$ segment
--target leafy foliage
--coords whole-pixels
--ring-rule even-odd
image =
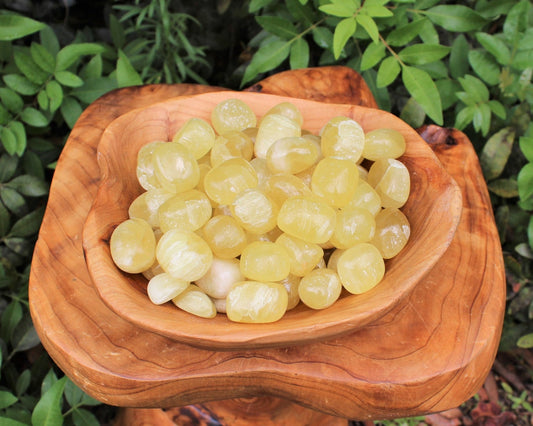
[[[489,190],[504,254],[508,293],[508,301],[501,350],[533,346],[533,129],[531,113],[533,105],[533,8],[530,0],[469,0],[461,4],[436,0],[250,0],[246,2],[219,1],[215,9],[208,0],[200,0],[192,6],[177,0],[102,1],[106,28],[80,24],[72,30],[63,25],[0,10],[0,380],[0,424],[98,424],[94,414],[96,403],[66,378],[57,375],[55,366],[42,350],[28,311],[27,285],[31,255],[44,210],[53,171],[64,141],[86,106],[110,90],[137,84],[191,82],[227,86],[236,77],[242,87],[276,71],[324,65],[347,65],[362,74],[382,109],[392,111],[414,127],[430,122],[463,130],[474,144]],[[515,404],[525,405],[521,394]]]
[[[136,69],[140,69],[140,75],[134,78],[135,84],[148,83],[176,83],[191,79],[196,82],[208,84],[197,72],[198,67],[208,67],[208,63],[205,59],[204,48],[193,45],[189,40],[186,34],[189,23],[200,25],[193,17],[187,14],[172,11],[171,2],[167,0],[153,1],[144,4],[139,0],[135,0],[134,4],[115,4],[114,9],[121,12],[119,19],[111,15],[110,20],[111,32],[114,44],[119,51],[119,65],[123,73],[136,74]]]
[[[451,4],[434,0],[284,0],[250,0],[249,11],[256,15],[259,32],[249,44],[256,50],[241,80],[243,85],[288,65],[292,68],[336,64],[348,65],[361,73],[371,88],[381,108],[394,112],[414,127],[422,125],[427,118],[438,124],[465,131],[479,152],[481,165],[490,190],[506,258],[510,303],[503,347],[532,343],[533,294],[530,290],[533,240],[533,147],[531,115],[533,100],[531,81],[533,70],[532,2],[526,0],[482,1]]]

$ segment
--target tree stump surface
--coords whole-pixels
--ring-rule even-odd
[[[210,424],[249,424],[257,424],[258,415],[262,424],[347,424],[342,419],[367,420],[406,417],[441,411],[458,406],[477,392],[490,370],[496,354],[502,327],[505,303],[505,280],[502,254],[488,193],[475,152],[468,138],[459,131],[429,125],[418,131],[431,146],[444,166],[462,189],[463,209],[460,223],[451,245],[436,265],[401,304],[362,330],[337,338],[302,346],[238,351],[211,351],[191,347],[134,326],[112,312],[100,299],[88,274],[82,248],[82,228],[98,187],[99,177],[96,149],[103,131],[112,120],[128,111],[171,98],[220,89],[206,86],[180,84],[132,87],[114,91],[97,100],[86,109],[73,129],[58,162],[32,263],[29,288],[30,308],[36,329],[46,350],[62,370],[88,394],[107,404],[141,409],[122,412],[117,424],[132,424],[136,412],[146,416],[165,416],[173,425],[184,412],[224,413]],[[249,90],[317,100],[376,106],[370,91],[358,74],[344,67],[325,67],[279,73],[253,86]],[[169,408],[166,412],[149,408]]]

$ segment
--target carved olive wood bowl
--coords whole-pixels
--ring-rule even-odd
[[[218,350],[225,350],[296,345],[340,335],[360,328],[382,316],[406,296],[435,264],[448,247],[456,230],[462,206],[462,198],[458,186],[442,166],[425,141],[403,121],[388,112],[358,106],[323,103],[263,94],[232,92],[226,91],[172,99],[146,108],[134,110],[113,121],[106,129],[98,147],[98,159],[101,171],[101,183],[83,230],[83,244],[89,272],[96,288],[104,302],[121,317],[142,328],[197,347]],[[243,99],[260,118],[270,107],[287,100],[298,106],[304,118],[303,128],[316,134],[328,120],[335,116],[347,116],[359,122],[366,131],[384,127],[394,128],[404,135],[407,145],[406,151],[401,159],[411,173],[411,195],[402,210],[412,226],[410,241],[397,257],[387,261],[385,278],[373,289],[361,295],[344,294],[332,307],[322,310],[313,310],[301,304],[288,312],[277,322],[265,324],[248,324],[232,322],[222,313],[211,319],[200,318],[180,310],[171,303],[156,305],[151,303],[146,292],[147,280],[140,274],[128,274],[119,270],[111,259],[109,245],[110,236],[117,225],[128,218],[128,206],[143,190],[137,182],[135,170],[138,149],[153,140],[169,140],[186,120],[192,117],[199,117],[208,120],[215,105],[231,97]]]

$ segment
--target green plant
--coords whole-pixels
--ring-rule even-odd
[[[32,323],[28,307],[27,287],[32,250],[44,211],[50,176],[66,136],[86,105],[100,95],[118,86],[117,71],[107,76],[102,75],[104,66],[102,56],[106,49],[106,45],[84,41],[81,35],[71,44],[61,47],[56,35],[47,25],[19,15],[1,13],[0,18],[0,249],[1,260],[0,265],[0,371],[2,382],[0,389],[0,424],[61,424],[64,417],[72,418],[73,423],[98,424],[93,415],[81,406],[100,404],[87,396],[65,377],[57,379],[50,359],[38,349],[39,340]],[[63,412],[63,395],[71,408]],[[42,379],[41,394],[36,392]],[[38,353],[37,360],[28,358]]]
[[[533,414],[533,408],[531,404],[527,401],[528,395],[528,391],[522,391],[518,397],[514,395],[514,392],[511,386],[506,383],[507,382],[502,382],[501,385],[505,393],[506,398],[510,400],[512,404],[510,408],[513,410],[517,410],[519,409],[527,411]]]
[[[381,421],[377,421],[373,423],[377,426],[415,426],[426,423],[420,423],[425,421],[425,416],[416,416],[414,417],[406,418],[391,420]]]
[[[110,25],[114,43],[119,50],[119,54],[127,56],[135,69],[139,71],[138,83],[177,83],[191,79],[197,83],[208,84],[197,72],[200,67],[210,67],[205,59],[205,48],[193,45],[187,36],[188,23],[200,25],[198,21],[190,15],[172,10],[172,2],[168,0],[153,0],[149,1],[135,0],[134,4],[120,4],[114,5],[114,9],[120,12],[118,20],[112,14],[110,18]]]
[[[532,122],[533,90],[531,83],[533,68],[533,8],[529,0],[473,1],[456,4],[434,0],[250,0],[248,9],[255,17],[260,29],[250,43],[255,52],[243,76],[242,84],[246,84],[262,75],[288,65],[292,69],[316,65],[344,64],[361,73],[373,92],[381,108],[394,112],[414,127],[419,127],[429,119],[438,124],[465,131],[479,153],[481,166],[490,191],[505,255],[510,298],[502,347],[533,345],[533,292],[530,288],[533,239],[533,128]]]

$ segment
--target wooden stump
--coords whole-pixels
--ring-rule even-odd
[[[419,131],[463,191],[464,206],[459,227],[449,249],[404,302],[364,329],[342,337],[298,347],[219,352],[197,349],[136,327],[116,315],[101,301],[89,277],[82,251],[81,231],[98,186],[99,178],[96,150],[102,132],[112,120],[128,111],[170,98],[219,89],[193,85],[153,85],[118,90],[106,95],[87,108],[73,130],[58,162],[32,264],[29,289],[30,307],[35,326],[45,348],[63,371],[88,394],[110,405],[144,408],[139,413],[174,419],[175,408],[165,412],[151,408],[188,407],[194,411],[202,407],[233,424],[246,407],[257,407],[258,415],[277,420],[293,418],[291,424],[305,424],[308,414],[314,412],[313,425],[330,422],[323,414],[349,419],[367,420],[405,417],[440,411],[458,406],[478,390],[492,366],[501,332],[505,302],[505,284],[502,254],[486,186],[472,145],[462,132],[430,126]],[[296,97],[376,106],[360,75],[344,67],[325,67],[316,69],[292,71],[268,78],[250,89]],[[137,411],[124,410],[119,420],[133,424]],[[161,424],[152,419],[141,424]]]

